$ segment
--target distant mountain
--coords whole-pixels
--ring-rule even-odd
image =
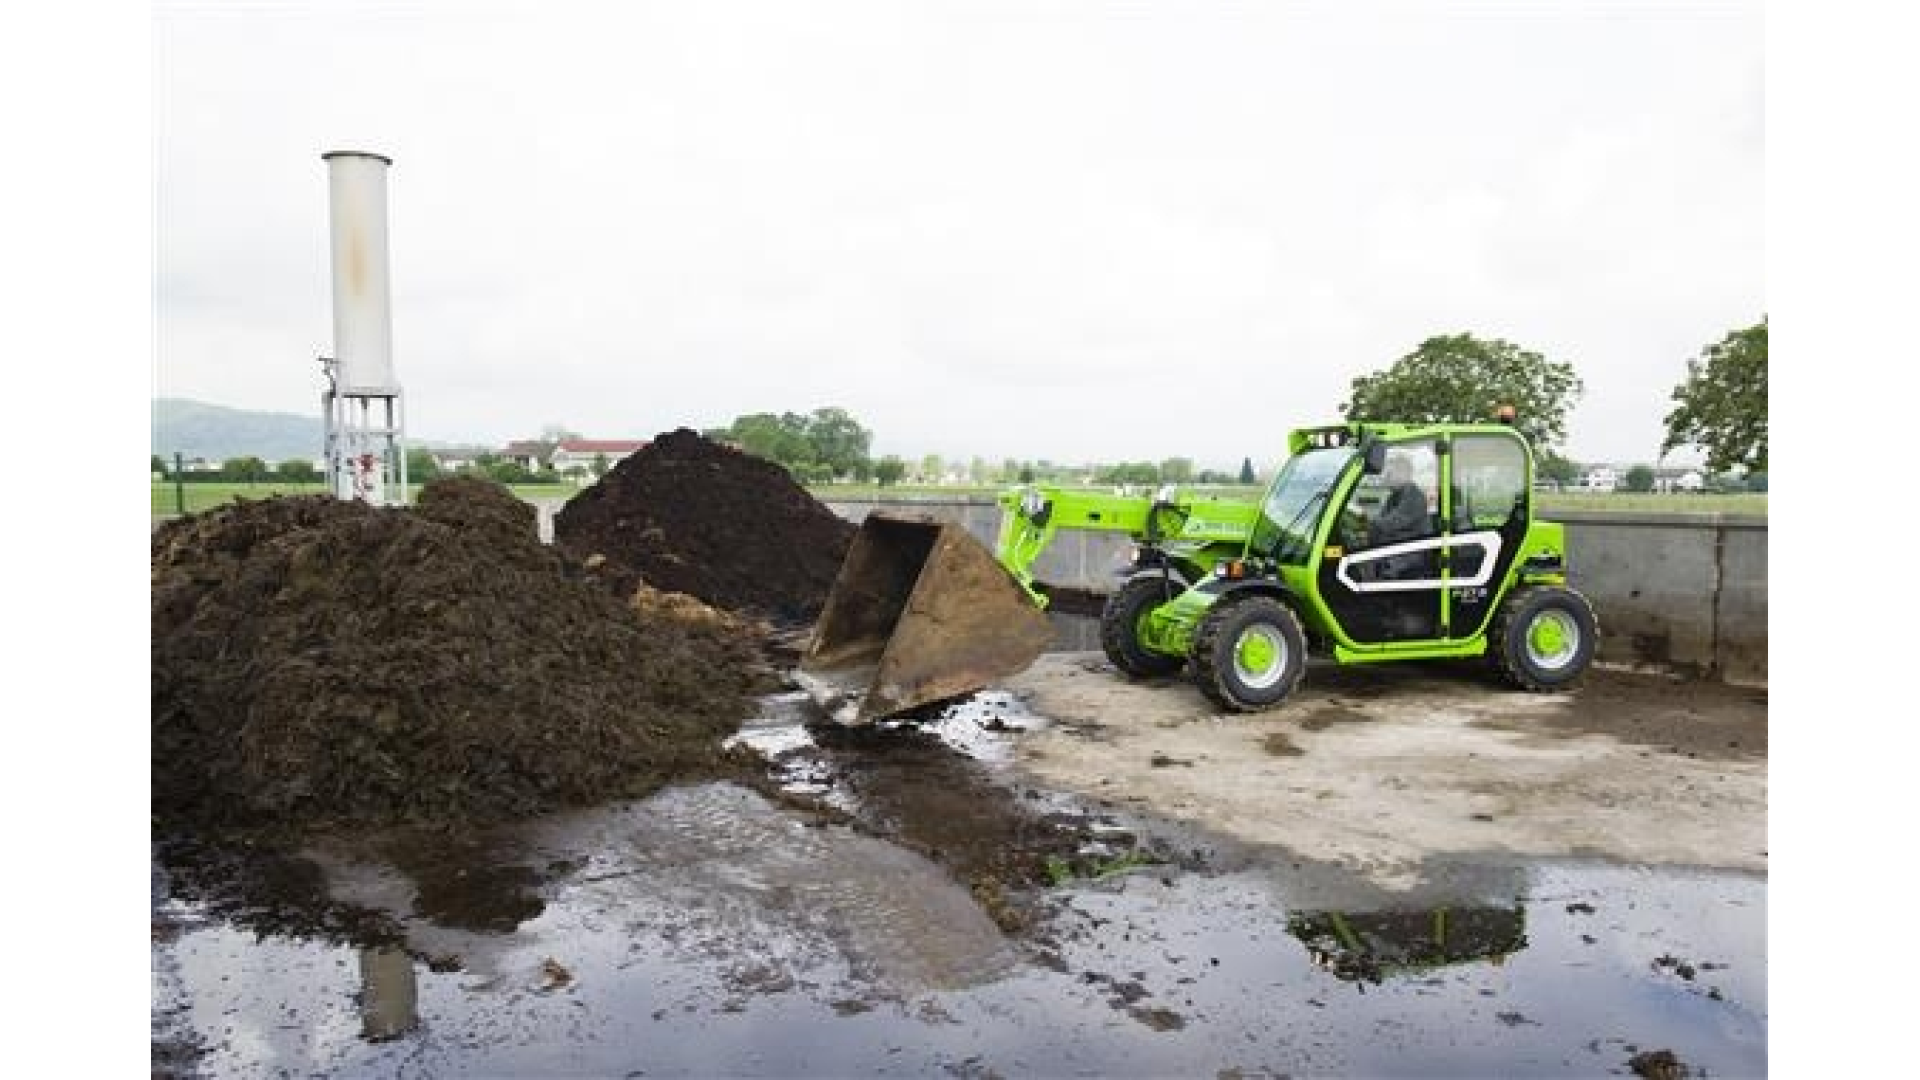
[[[249,411],[178,398],[155,398],[152,402],[151,452],[170,459],[175,452],[216,462],[240,456],[255,456],[269,462],[319,458],[323,452],[324,427],[318,415],[306,416],[274,412]]]

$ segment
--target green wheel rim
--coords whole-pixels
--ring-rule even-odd
[[[1556,610],[1540,612],[1529,625],[1526,640],[1527,655],[1532,664],[1541,669],[1556,670],[1567,666],[1576,654],[1580,643],[1580,629],[1569,612]]]
[[[1286,641],[1275,627],[1262,624],[1249,627],[1242,632],[1235,644],[1234,659],[1235,674],[1244,685],[1255,690],[1270,688],[1279,682],[1285,670],[1288,651]]]

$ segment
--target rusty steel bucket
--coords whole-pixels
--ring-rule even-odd
[[[994,680],[1024,670],[1051,643],[1052,631],[1048,618],[986,547],[961,526],[931,518],[871,512],[856,534],[822,610],[798,670],[798,680],[839,723],[864,724],[984,688]]]

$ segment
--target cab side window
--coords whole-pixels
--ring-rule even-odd
[[[1495,435],[1462,435],[1455,440],[1453,466],[1454,532],[1502,528],[1517,510],[1524,513],[1527,494],[1525,450],[1513,440]]]
[[[1342,518],[1341,537],[1347,547],[1357,551],[1436,536],[1439,482],[1439,459],[1431,440],[1396,444],[1389,449],[1385,468],[1378,474],[1365,475],[1358,481]]]

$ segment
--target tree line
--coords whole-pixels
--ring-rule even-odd
[[[1514,408],[1514,423],[1534,447],[1539,478],[1568,485],[1577,481],[1583,469],[1561,453],[1567,415],[1585,388],[1573,365],[1507,341],[1460,333],[1430,337],[1386,368],[1356,377],[1340,410],[1347,421],[1466,423],[1489,421],[1500,405]],[[889,486],[903,482],[988,484],[1090,482],[1105,484],[1253,484],[1258,480],[1250,456],[1235,473],[1198,468],[1184,457],[1080,467],[1028,460],[948,462],[935,453],[910,461],[897,455],[871,456],[872,432],[844,408],[829,405],[806,413],[748,413],[703,434],[784,466],[803,484],[849,481]],[[1687,375],[1672,389],[1660,456],[1687,445],[1704,451],[1706,474],[1717,484],[1747,476],[1746,487],[1764,490],[1768,455],[1767,390],[1767,323],[1764,315],[1757,324],[1731,331],[1686,362]],[[218,469],[186,472],[183,481],[315,483],[321,478],[313,463],[297,459],[271,466],[256,456],[225,460]],[[604,476],[605,458],[561,476],[549,466],[534,468],[496,454],[481,453],[471,470],[510,485]],[[444,471],[429,450],[408,451],[408,478],[423,483]],[[1638,465],[1626,474],[1627,490],[1652,490],[1653,471]],[[154,475],[173,478],[173,464],[156,453],[151,464]],[[553,444],[573,434],[551,426],[542,437]]]

